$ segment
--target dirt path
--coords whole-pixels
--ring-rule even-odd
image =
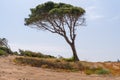
[[[120,80],[120,77],[116,77],[108,76],[107,77],[101,76],[94,76],[96,75],[89,76],[84,75],[86,74],[82,74],[79,72],[57,72],[47,69],[43,69],[35,67],[25,66],[21,66],[17,65],[13,62],[13,58],[14,60],[15,56],[9,56],[7,57],[0,57],[0,80]]]

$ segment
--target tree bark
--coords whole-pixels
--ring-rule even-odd
[[[75,44],[76,43],[71,43],[70,46],[72,50],[73,54],[73,57],[75,62],[78,61],[79,61],[79,59],[77,55]]]

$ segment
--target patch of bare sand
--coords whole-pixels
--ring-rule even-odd
[[[13,59],[17,56],[9,56],[7,57],[0,57],[0,80],[120,80],[120,77],[104,76],[98,76],[94,75],[88,76],[84,74],[83,74],[80,72],[59,72],[47,69],[44,69],[35,67],[25,66],[16,65],[13,61]]]

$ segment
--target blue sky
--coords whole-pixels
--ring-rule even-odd
[[[77,50],[80,60],[95,61],[115,61],[120,58],[120,9],[119,11],[120,5],[120,0],[53,0],[51,1],[57,2],[61,2],[70,4],[84,8],[86,11],[85,18],[86,16],[86,22],[87,26],[82,27],[77,30],[76,46]],[[4,37],[8,39],[9,43],[10,46],[12,50],[17,51],[18,49],[29,50],[57,56],[60,55],[64,57],[70,57],[73,55],[69,46],[62,37],[59,36],[45,31],[42,31],[30,28],[26,26],[24,26],[24,18],[28,17],[28,14],[30,14],[30,8],[33,8],[39,4],[40,4],[45,2],[49,0],[24,0],[26,1],[18,0],[1,0],[0,5],[0,23],[1,21],[0,30],[0,38]]]

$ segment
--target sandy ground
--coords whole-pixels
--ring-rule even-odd
[[[60,72],[47,69],[37,68],[38,67],[23,66],[17,65],[13,62],[13,58],[14,60],[15,56],[9,56],[7,57],[0,57],[0,80],[120,80],[120,77],[106,76],[101,76],[93,75],[89,76],[81,73],[82,72]]]

